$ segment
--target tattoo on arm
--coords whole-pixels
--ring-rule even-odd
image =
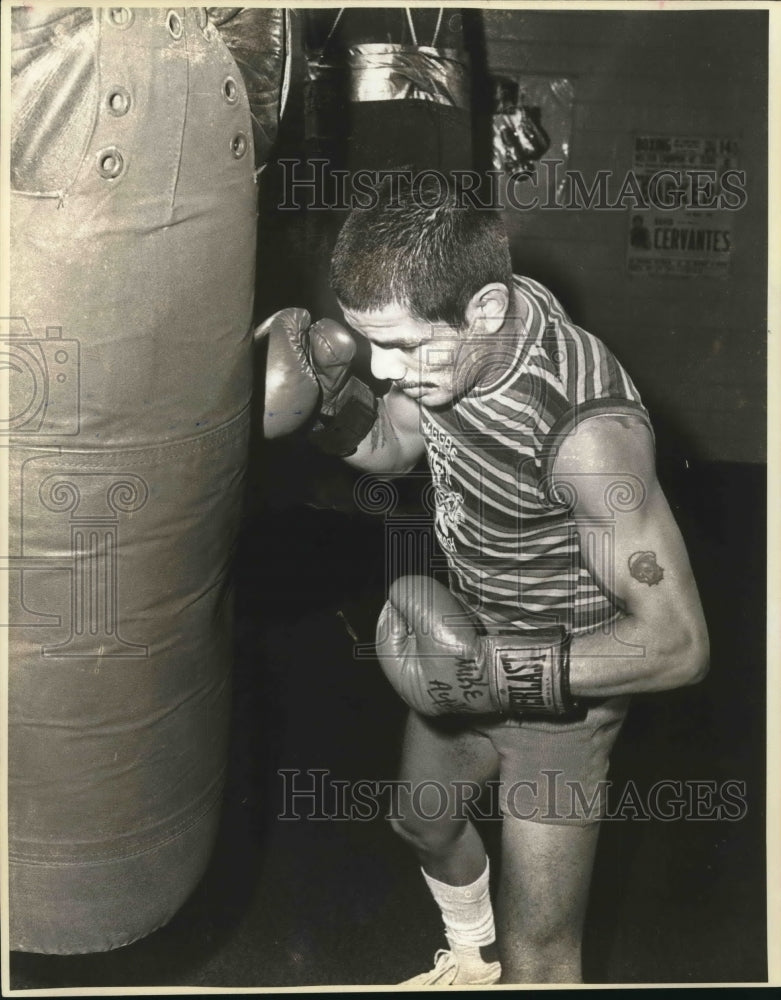
[[[658,565],[654,551],[637,551],[630,556],[628,562],[630,574],[636,581],[652,586],[660,583],[664,575],[664,569]]]

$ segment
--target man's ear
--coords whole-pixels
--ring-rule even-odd
[[[467,305],[466,314],[467,328],[481,333],[494,334],[500,331],[505,322],[510,304],[510,294],[506,284],[499,282],[487,284],[474,294]]]

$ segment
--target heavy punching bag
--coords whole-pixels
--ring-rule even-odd
[[[58,955],[102,951],[133,942],[168,921],[202,876],[216,835],[226,758],[231,650],[229,568],[239,515],[247,448],[256,227],[255,137],[247,90],[237,62],[204,8],[30,8],[13,10],[11,319],[3,332],[11,378],[9,560],[9,751],[10,948]],[[278,85],[283,11],[266,10],[271,89]]]
[[[304,302],[314,315],[341,315],[329,285],[328,271],[332,248],[357,191],[356,204],[364,203],[366,184],[376,183],[380,171],[403,169],[414,175],[430,169],[446,173],[469,170],[474,166],[471,57],[467,49],[465,12],[452,8],[347,7],[336,9],[314,6],[303,13],[306,59],[303,106],[304,146],[308,157],[296,168],[301,176],[312,178],[312,196],[323,202],[316,210],[304,211],[287,226],[297,225],[303,232],[303,251],[297,254],[301,285],[310,293]],[[308,204],[303,188],[300,193],[286,194]]]
[[[435,169],[445,172],[470,169],[473,165],[472,144],[472,88],[469,53],[466,48],[464,12],[453,8],[412,8],[363,11],[353,8],[308,12],[308,83],[310,128],[321,135],[331,132],[336,138],[332,160],[351,171],[397,169],[402,166],[415,170]]]

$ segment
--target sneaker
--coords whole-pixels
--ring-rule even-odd
[[[435,986],[468,985],[489,985],[497,983],[501,975],[501,966],[499,962],[486,962],[482,960],[477,949],[474,959],[470,956],[468,961],[448,950],[441,949],[435,953],[435,967],[431,970],[405,981],[398,985]]]

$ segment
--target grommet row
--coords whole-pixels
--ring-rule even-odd
[[[127,28],[133,23],[134,15],[132,9],[125,7],[108,8],[107,15],[110,24],[121,29]],[[185,31],[181,16],[174,10],[169,10],[166,16],[166,25],[170,34],[175,40],[179,40]],[[208,21],[208,17],[205,9],[201,8],[197,13],[198,26],[204,30]]]
[[[122,174],[125,168],[125,159],[118,147],[112,145],[103,148],[96,155],[96,168],[101,178],[108,180],[114,180]],[[130,92],[122,85],[113,85],[106,93],[104,102],[107,112],[114,117],[124,116],[130,111],[132,103]],[[110,24],[119,29],[125,29],[134,22],[134,13],[130,8],[117,7],[107,9],[107,17]],[[185,32],[182,18],[176,10],[168,9],[166,16],[166,27],[173,40],[180,40]],[[230,141],[230,150],[233,157],[238,160],[245,156],[249,148],[249,141],[246,132],[238,131]],[[223,80],[222,95],[227,104],[234,105],[238,102],[240,92],[236,79],[232,76],[228,76]],[[195,13],[196,23],[202,31],[207,32],[209,27],[208,13],[206,8],[198,8]]]
[[[96,169],[102,178],[108,180],[114,180],[122,174],[125,164],[124,157],[118,148],[114,145],[102,148],[96,155]],[[115,85],[108,90],[105,97],[105,106],[110,115],[117,117],[124,116],[131,108],[131,96],[127,89],[119,85]]]

